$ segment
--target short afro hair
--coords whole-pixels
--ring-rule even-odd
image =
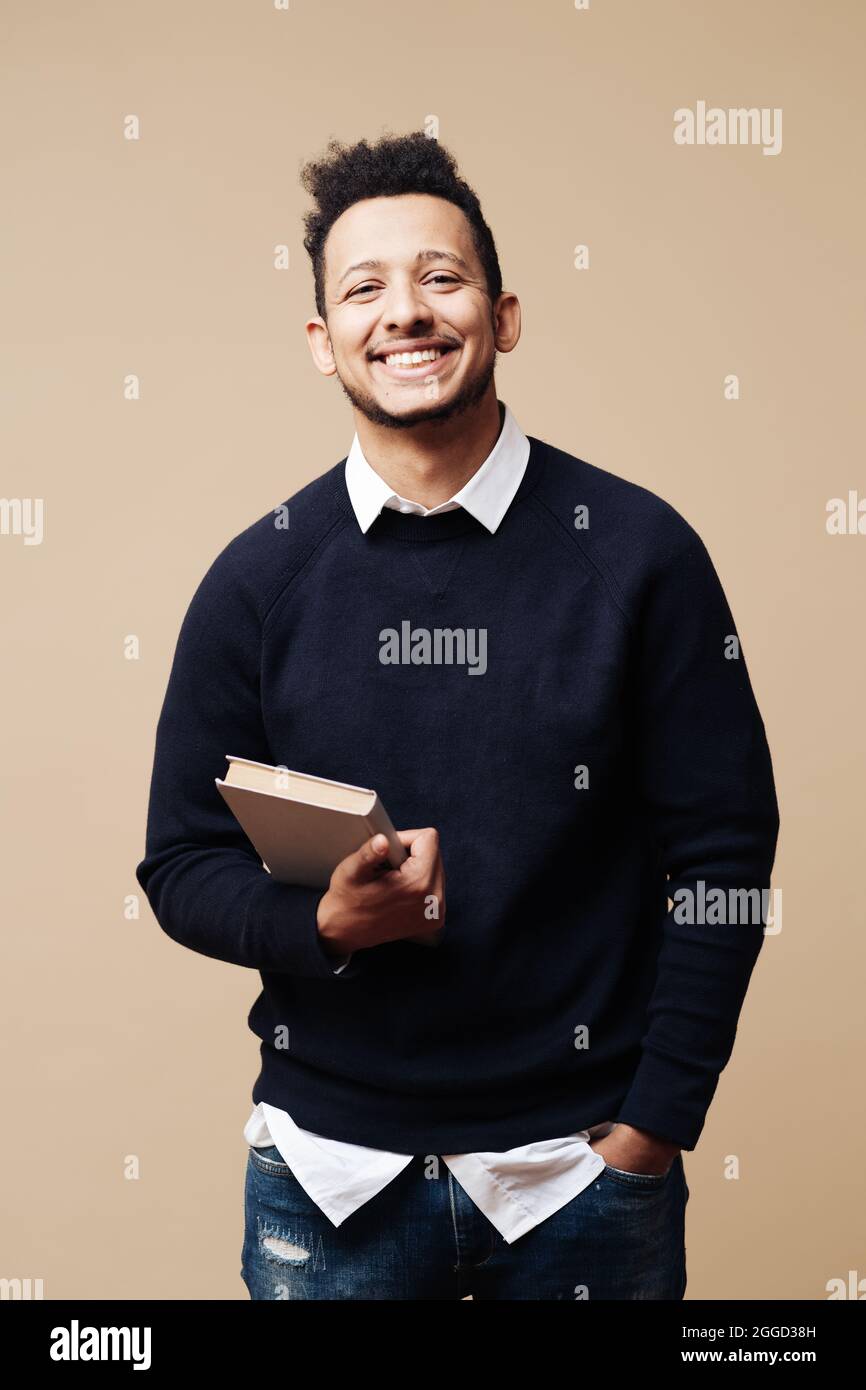
[[[305,235],[303,243],[312,260],[317,314],[327,320],[324,287],[324,246],[329,230],[338,217],[352,205],[364,199],[420,193],[442,198],[461,208],[470,225],[474,247],[484,271],[491,308],[502,293],[502,275],[493,235],[482,214],[477,194],[458,174],[455,158],[437,141],[418,131],[400,136],[385,133],[372,147],[365,139],[349,147],[331,138],[322,157],[302,165],[300,181],[317,205],[304,216]]]

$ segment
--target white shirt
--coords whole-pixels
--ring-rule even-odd
[[[440,1155],[459,1183],[509,1244],[516,1240],[568,1202],[593,1181],[606,1163],[589,1145],[589,1139],[611,1132],[613,1122],[607,1121],[563,1137],[526,1144],[507,1151]],[[334,1140],[300,1128],[286,1111],[261,1101],[255,1106],[242,1133],[252,1147],[275,1145],[297,1180],[336,1227],[379,1192],[411,1162],[413,1156]],[[384,506],[420,515],[435,515],[461,506],[492,533],[496,531],[523,478],[530,451],[529,441],[506,405],[503,425],[492,451],[471,478],[450,500],[430,509],[397,495],[366,461],[356,433],[345,464],[345,482],[361,531],[366,532]],[[352,957],[348,955],[334,970],[339,973]]]

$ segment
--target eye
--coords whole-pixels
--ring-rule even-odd
[[[430,277],[425,283],[433,283],[437,281],[444,284],[451,284],[455,285],[459,283],[458,277],[444,273],[437,273]],[[379,287],[371,283],[367,283],[355,288],[346,298],[350,298],[373,291]]]

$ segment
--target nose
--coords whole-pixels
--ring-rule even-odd
[[[411,331],[417,327],[427,327],[433,322],[433,313],[420,288],[409,278],[391,283],[383,309],[382,323],[386,331],[392,335],[402,333],[406,336],[411,336]]]

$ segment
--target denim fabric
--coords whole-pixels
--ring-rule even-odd
[[[663,1175],[633,1174],[607,1165],[580,1194],[522,1237],[509,1244],[470,1199],[443,1161],[418,1156],[385,1188],[336,1227],[304,1190],[276,1148],[249,1149],[245,1185],[245,1223],[241,1275],[251,1299],[370,1300],[513,1300],[683,1299],[686,1287],[685,1214],[689,1193],[681,1153]]]

